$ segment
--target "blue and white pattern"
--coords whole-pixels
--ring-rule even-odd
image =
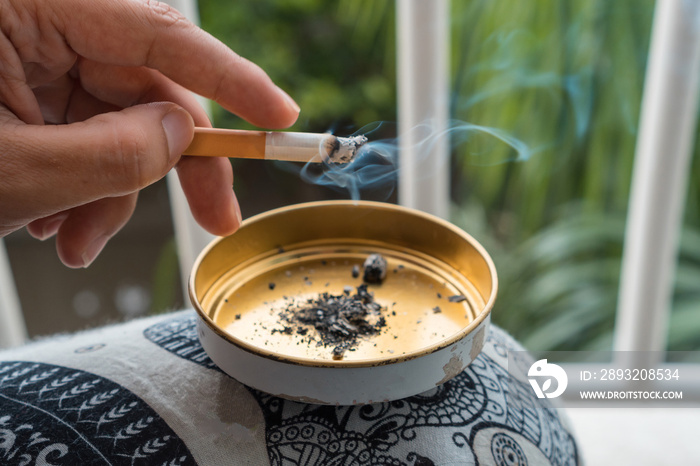
[[[361,406],[323,406],[294,402],[249,389],[261,408],[265,420],[267,449],[271,465],[401,465],[466,464],[575,465],[579,463],[577,448],[573,438],[548,400],[538,400],[529,386],[512,378],[504,367],[508,352],[523,350],[511,338],[495,327],[487,338],[484,350],[463,373],[439,387],[422,394],[397,401]],[[189,315],[163,321],[146,329],[144,333],[147,338],[176,355],[206,367],[218,370],[203,352],[196,335],[194,316]]]
[[[196,464],[186,446],[153,409],[129,391],[114,382],[87,372],[43,363],[16,361],[0,362],[0,465],[154,465],[183,466]]]
[[[0,352],[0,465],[131,465],[272,465],[276,466],[375,465],[417,466],[438,465],[578,465],[580,454],[560,412],[547,400],[538,399],[527,382],[515,380],[505,368],[509,357],[516,351],[524,368],[532,363],[519,345],[500,329],[492,327],[480,356],[457,377],[425,393],[397,401],[360,406],[326,406],[294,402],[249,389],[220,371],[204,352],[197,337],[195,314],[191,311],[140,320],[70,336],[47,340],[13,350]]]

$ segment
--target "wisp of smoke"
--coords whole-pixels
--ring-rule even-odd
[[[457,121],[451,121],[447,129],[437,130],[429,122],[419,125],[412,129],[408,135],[400,135],[396,138],[370,141],[361,148],[353,161],[347,164],[307,163],[299,171],[300,176],[305,182],[349,193],[351,199],[360,200],[362,190],[382,188],[388,198],[395,189],[400,168],[399,151],[400,138],[410,136],[409,140],[416,141],[415,153],[429,155],[436,143],[449,139],[450,154],[466,154],[471,164],[486,165],[527,160],[534,152],[527,144],[499,129]],[[494,160],[490,155],[488,149],[477,149],[484,146],[485,141],[488,148],[493,144],[505,144],[509,149],[507,159]],[[356,134],[364,134],[370,138],[386,123],[376,123],[360,129]],[[435,163],[449,163],[448,157]],[[427,172],[421,175],[428,177],[433,173]],[[286,169],[294,169],[289,165],[285,164]]]

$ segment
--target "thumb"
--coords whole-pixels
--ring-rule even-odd
[[[99,199],[133,193],[160,179],[174,166],[193,137],[194,125],[192,118],[183,108],[171,103],[153,103],[131,107],[121,111],[101,114],[84,121],[67,125],[47,126],[22,125],[0,130],[0,152],[8,163],[0,165],[0,179],[11,180],[0,187],[0,210],[9,215],[28,216],[23,223]]]

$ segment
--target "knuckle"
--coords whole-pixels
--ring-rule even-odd
[[[152,32],[151,43],[145,50],[144,63],[149,64],[153,62],[157,53],[155,50],[158,38],[170,30],[175,27],[192,27],[192,25],[183,14],[173,7],[165,3],[155,0],[144,0],[144,4],[148,12],[145,16]]]
[[[145,3],[147,7],[150,11],[152,20],[157,24],[154,25],[169,27],[182,23],[186,23],[187,21],[186,17],[175,8],[165,3],[155,0],[146,0]]]
[[[126,128],[122,127],[113,131],[113,141],[112,145],[114,149],[109,156],[111,168],[106,172],[110,175],[111,183],[116,193],[125,194],[137,191],[149,185],[157,179],[158,167],[153,162],[158,158],[150,157],[149,142],[148,136],[143,129],[136,126]]]

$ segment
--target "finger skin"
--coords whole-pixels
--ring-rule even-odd
[[[137,199],[137,193],[111,198],[106,198],[72,209],[61,225],[56,238],[56,246],[59,257],[63,263],[69,267],[78,268],[89,266],[94,260],[110,238],[126,223],[133,213]]]
[[[27,230],[29,234],[35,238],[43,241],[55,235],[63,222],[68,216],[69,212],[59,212],[59,213],[35,220],[27,225]]]
[[[106,0],[65,0],[61,2],[46,2],[55,13],[60,30],[73,50],[80,56],[105,63],[124,66],[145,66],[159,71],[174,81],[198,94],[216,101],[224,107],[257,126],[272,128],[284,128],[294,123],[298,116],[298,107],[278,88],[261,68],[236,54],[214,37],[197,27],[176,10],[166,4],[155,1],[129,0],[114,1]],[[98,33],[101,40],[93,40]]]
[[[207,127],[211,126],[207,116],[192,94],[157,71],[143,67],[105,66],[82,58],[77,64],[83,84],[93,95],[110,104],[124,107],[150,101],[171,101],[176,102],[188,110],[193,117],[197,126]],[[241,217],[239,205],[232,189],[233,177],[231,166],[227,159],[192,157],[185,157],[178,163],[177,170],[181,185],[195,220],[206,230],[212,234],[221,236],[233,233],[238,227]],[[79,119],[83,116],[70,113],[69,118],[75,117]]]
[[[141,66],[133,67],[127,67],[107,64],[81,58],[76,66],[84,93],[92,96],[100,101],[122,108],[153,102],[174,102],[186,109],[194,119],[196,126],[211,126],[207,114],[191,92],[168,78],[156,70]],[[69,114],[68,121],[80,121],[75,115]]]
[[[233,173],[228,159],[217,158],[183,157],[177,168],[179,179],[195,219],[201,226],[214,235],[223,236],[231,234],[237,230],[241,222],[241,215],[239,206],[233,190]],[[217,164],[212,171],[212,164]]]
[[[37,219],[103,198],[131,194],[162,178],[180,160],[180,154],[193,138],[194,124],[189,114],[180,107],[170,103],[157,103],[132,107],[119,112],[98,115],[83,122],[60,126],[24,126],[5,127],[0,134],[0,153],[4,154],[0,169],[0,209],[6,222],[21,226]],[[182,124],[177,131],[176,147],[170,148],[162,120],[169,114],[176,116]]]

